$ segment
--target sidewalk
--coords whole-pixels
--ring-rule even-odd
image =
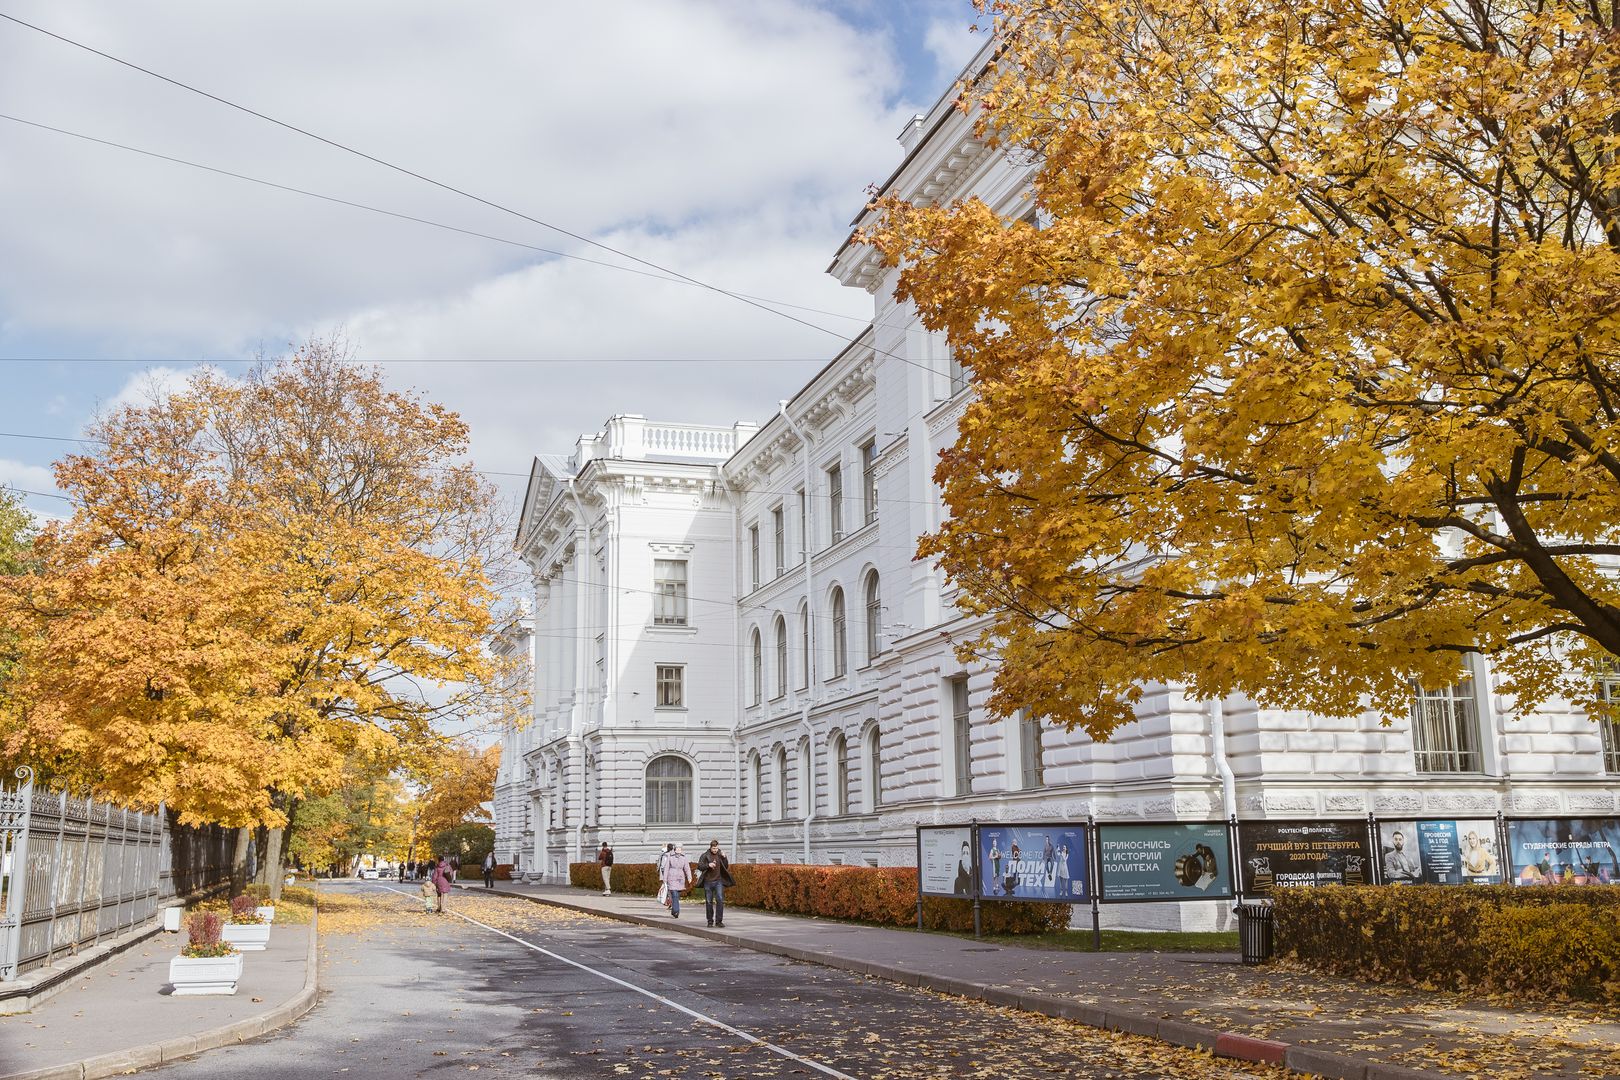
[[[266,951],[248,953],[236,995],[173,997],[168,992],[168,962],[178,951],[181,935],[160,933],[82,977],[31,1012],[0,1017],[0,1080],[91,1080],[186,1057],[197,1052],[250,1039],[291,1022],[309,1009],[316,997],[316,926],[276,924]]]
[[[1243,968],[1231,954],[1069,952],[990,944],[952,935],[863,926],[728,907],[723,931],[704,927],[701,894],[674,920],[648,896],[602,896],[590,890],[503,882],[493,891],[879,977],[941,992],[1209,1049],[1226,1056],[1285,1064],[1296,1071],[1345,1080],[1406,1080],[1421,1077],[1489,1076],[1495,1080],[1620,1076],[1620,1016],[1584,1006],[1513,1007],[1267,968]]]

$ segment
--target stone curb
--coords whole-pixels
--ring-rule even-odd
[[[1099,1028],[1156,1038],[1178,1046],[1210,1050],[1218,1056],[1258,1063],[1282,1065],[1289,1070],[1329,1080],[1457,1080],[1447,1074],[1372,1063],[1332,1051],[1274,1041],[1177,1020],[1161,1020],[1134,1012],[1114,1011],[1039,992],[1018,991],[1010,987],[980,985],[889,965],[856,960],[748,938],[731,932],[688,924],[672,919],[605,911],[559,898],[497,889],[488,892],[628,923],[669,930],[800,961],[845,970],[932,991],[1067,1020]]]
[[[141,1045],[75,1062],[26,1072],[0,1074],[0,1080],[96,1080],[173,1061],[208,1050],[249,1040],[287,1025],[309,1011],[318,997],[318,912],[312,912],[304,987],[293,998],[257,1016],[247,1018],[204,1032]]]

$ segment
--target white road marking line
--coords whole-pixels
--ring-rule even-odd
[[[702,1022],[720,1029],[749,1043],[760,1046],[788,1059],[840,1080],[857,1080],[857,1078],[810,1059],[709,1016],[696,1011],[655,992],[618,978],[544,948],[452,909],[449,913],[510,940],[524,947],[652,999]],[[389,886],[373,886],[395,894],[411,897],[412,893]]]

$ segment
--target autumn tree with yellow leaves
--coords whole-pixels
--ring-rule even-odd
[[[510,545],[489,484],[466,463],[467,427],[452,411],[385,387],[378,371],[351,363],[336,343],[316,341],[277,362],[260,363],[239,381],[205,370],[176,392],[111,412],[87,432],[98,449],[57,463],[57,484],[75,503],[71,519],[45,527],[33,545],[38,574],[8,576],[1,610],[18,646],[1,722],[6,755],[40,760],[57,776],[134,805],[167,804],[183,821],[269,827],[268,879],[279,883],[281,831],[303,800],[339,790],[348,760],[409,764],[445,745],[434,725],[521,716],[523,677],[483,648],[500,600],[491,575]]]
[[[1360,0],[1013,0],[992,5],[1002,49],[962,94],[983,135],[1029,169],[1035,221],[976,202],[918,207],[890,198],[866,238],[903,267],[901,289],[971,371],[977,393],[936,473],[952,516],[919,550],[938,559],[989,628],[971,647],[1003,657],[991,708],[1004,715],[1019,706],[1102,737],[1132,718],[1144,683],[1182,684],[1195,699],[1242,691],[1267,704],[1344,715],[1371,705],[1388,718],[1408,711],[1413,679],[1433,688],[1454,682],[1465,652],[1486,653],[1521,711],[1556,695],[1590,703],[1592,666],[1620,652],[1620,243],[1620,12],[1611,3]]]

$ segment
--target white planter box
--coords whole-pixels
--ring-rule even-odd
[[[175,996],[207,995],[234,995],[243,969],[243,956],[238,953],[222,957],[192,958],[178,956],[171,959],[169,975]]]
[[[266,924],[273,923],[276,908],[272,905],[261,906],[256,909],[258,915],[265,920]]]
[[[242,952],[251,951],[262,951],[266,948],[271,928],[271,924],[239,924],[226,922],[222,928],[222,938]]]

